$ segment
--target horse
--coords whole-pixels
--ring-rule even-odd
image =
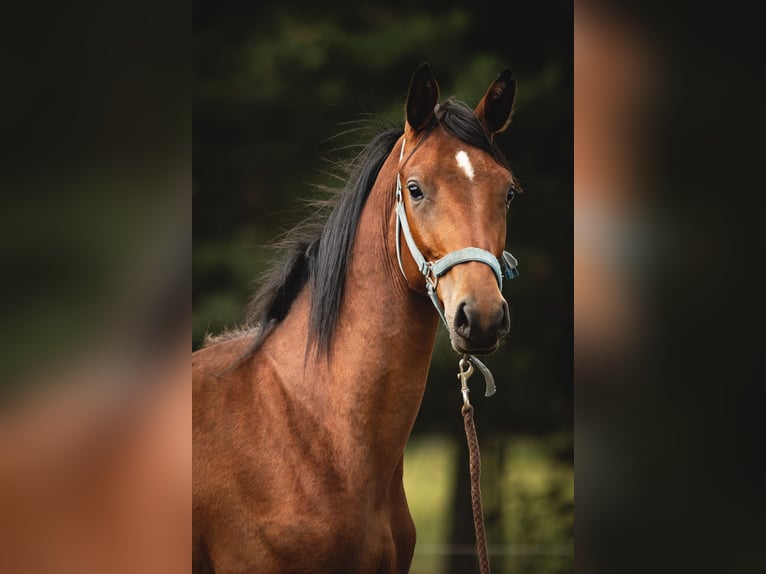
[[[407,573],[413,557],[416,534],[402,482],[404,451],[423,397],[440,317],[447,323],[452,348],[461,355],[494,353],[510,329],[509,309],[501,291],[500,265],[503,259],[509,203],[520,187],[494,138],[510,124],[517,85],[508,68],[494,79],[475,109],[451,97],[440,104],[439,86],[429,64],[423,63],[411,77],[406,99],[404,127],[383,130],[352,160],[346,186],[318,215],[289,233],[284,257],[264,279],[243,330],[212,339],[193,354],[193,571],[199,573]]]

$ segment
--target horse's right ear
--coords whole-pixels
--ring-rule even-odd
[[[411,80],[406,105],[406,122],[417,133],[429,125],[433,117],[435,108],[439,98],[439,87],[428,63],[422,63],[414,73]]]

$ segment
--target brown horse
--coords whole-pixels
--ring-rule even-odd
[[[193,560],[195,572],[240,573],[368,573],[407,572],[414,552],[415,531],[402,484],[403,453],[422,399],[440,314],[448,325],[453,348],[460,353],[491,353],[510,329],[508,307],[501,293],[498,258],[502,261],[508,205],[517,187],[512,173],[492,138],[510,123],[516,84],[509,70],[498,75],[475,110],[451,99],[438,106],[439,87],[427,63],[414,72],[407,97],[405,126],[379,134],[352,163],[347,188],[322,211],[322,221],[307,223],[290,235],[290,248],[283,263],[274,269],[256,297],[248,330],[215,340],[193,354]]]

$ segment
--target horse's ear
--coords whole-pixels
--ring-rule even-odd
[[[508,125],[512,114],[516,88],[516,81],[510,69],[506,68],[500,74],[496,80],[491,84],[486,93],[475,109],[475,114],[483,124],[490,135],[503,131]]]
[[[439,87],[428,63],[422,63],[414,73],[411,80],[406,105],[406,120],[410,127],[416,132],[420,131],[430,124],[439,96]]]

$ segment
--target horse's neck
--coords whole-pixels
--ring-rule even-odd
[[[396,163],[390,157],[383,167],[361,215],[348,268],[342,304],[330,360],[325,357],[310,360],[300,368],[302,374],[296,377],[301,398],[308,408],[325,410],[316,417],[329,426],[329,431],[336,437],[341,456],[347,457],[379,475],[387,469],[392,472],[399,460],[415,420],[423,395],[436,333],[438,317],[427,298],[408,289],[402,278],[396,259],[393,190]],[[308,294],[304,292],[296,303],[295,316],[287,321],[288,333],[305,332],[308,312]],[[283,351],[289,351],[289,343],[284,336]],[[297,340],[291,340],[294,358]],[[305,334],[299,340],[305,342]]]
[[[339,383],[337,390],[347,399],[347,406],[366,441],[373,437],[393,448],[403,448],[417,414],[424,391],[437,328],[437,315],[427,298],[410,290],[403,279],[396,258],[393,189],[394,173],[388,164],[383,168],[360,219],[345,287],[343,305],[335,341],[334,375]]]

